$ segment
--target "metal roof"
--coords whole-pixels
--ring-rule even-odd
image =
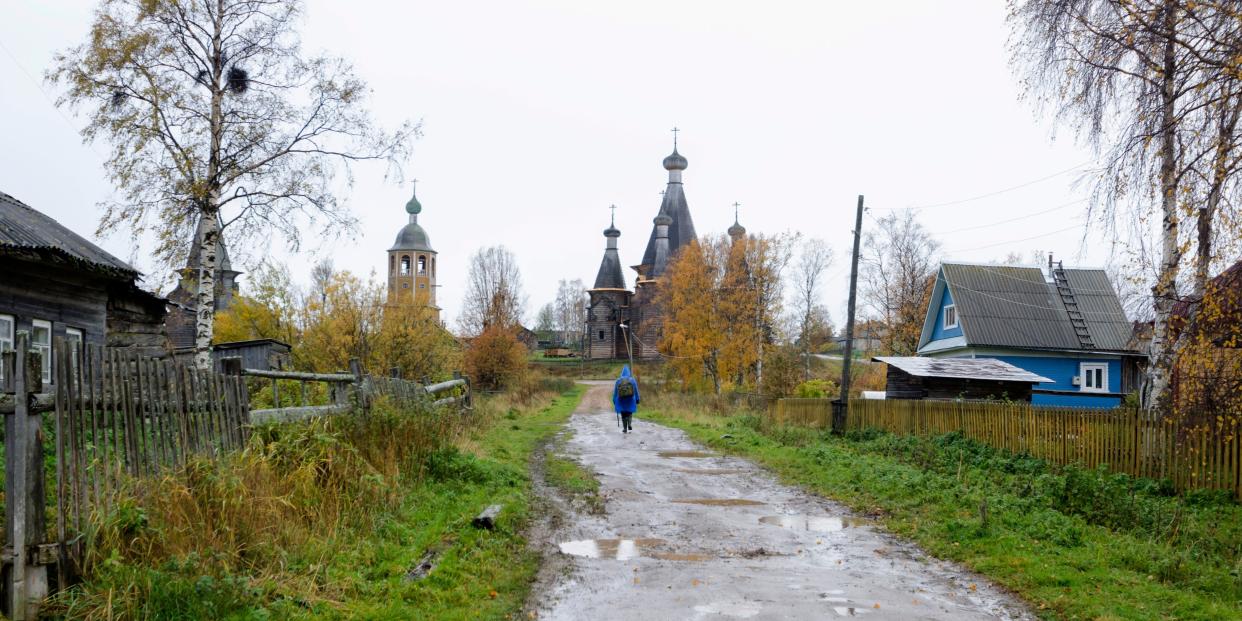
[[[1053,380],[1027,371],[997,359],[989,358],[945,358],[923,357],[885,357],[873,357],[872,360],[882,362],[897,368],[911,375],[921,377],[930,377],[1034,383],[1052,382]]]
[[[118,278],[131,279],[137,277],[138,270],[65,227],[53,219],[5,193],[0,192],[0,250],[26,250],[57,255],[75,262],[83,263],[88,268],[107,273]]]
[[[401,250],[434,252],[430,244],[429,237],[425,230],[415,221],[415,216],[411,216],[411,221],[401,229],[393,245],[388,251],[397,251]]]
[[[1053,284],[1046,281],[1041,269],[1036,267],[998,266],[944,263],[938,275],[939,285],[946,286],[951,293],[966,341],[971,347],[987,346],[1055,350],[1078,350],[1082,348],[1061,298]],[[1133,352],[1129,342],[1132,328],[1105,272],[1097,269],[1065,269],[1067,279],[1083,314],[1096,351]]]

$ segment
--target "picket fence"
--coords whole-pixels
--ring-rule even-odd
[[[844,430],[879,429],[900,434],[927,436],[956,432],[999,449],[1043,459],[1061,465],[1075,465],[1088,468],[1104,467],[1112,471],[1140,477],[1169,480],[1178,491],[1194,489],[1228,490],[1242,500],[1242,413],[1224,413],[1195,420],[1156,419],[1136,409],[1050,408],[1017,403],[970,402],[919,400],[851,400]],[[827,399],[780,399],[768,411],[768,416],[777,424],[830,428],[833,402]]]
[[[253,424],[367,410],[372,399],[380,394],[399,404],[414,402],[468,407],[471,399],[469,382],[461,377],[429,386],[396,378],[365,376],[355,361],[349,373],[321,374],[242,369],[235,360],[229,373],[199,370],[174,359],[141,357],[125,350],[55,339],[49,371],[51,385],[44,384],[42,352],[32,347],[26,334],[20,333],[14,351],[0,356],[4,381],[0,387],[0,414],[4,414],[4,527],[0,553],[0,611],[13,620],[37,618],[39,602],[49,593],[70,583],[82,566],[91,523],[114,507],[126,487],[198,458],[212,458],[244,447]],[[247,379],[301,383],[301,404],[296,407],[251,410]],[[330,387],[327,405],[307,404],[305,382],[324,382]],[[54,497],[46,492],[50,482]]]

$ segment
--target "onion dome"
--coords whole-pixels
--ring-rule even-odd
[[[413,192],[410,200],[406,204],[405,208],[408,214],[415,215],[421,213],[422,207],[416,196]]]
[[[653,223],[657,226],[670,226],[673,222],[673,218],[667,214],[662,212],[653,219]]]
[[[663,159],[663,166],[666,170],[673,171],[678,171],[685,170],[688,166],[688,160],[678,152],[675,146],[673,153]]]
[[[746,233],[746,229],[735,220],[735,223],[727,229],[728,235],[733,238],[738,238],[744,236]]]
[[[621,233],[619,229],[615,228],[615,224],[609,227],[603,231],[604,236],[610,238],[615,238],[620,237]]]

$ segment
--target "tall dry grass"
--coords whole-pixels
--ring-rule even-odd
[[[225,599],[241,597],[289,598],[308,603],[339,600],[342,594],[320,572],[334,551],[333,543],[348,531],[352,537],[369,532],[399,507],[404,491],[422,479],[429,456],[456,443],[469,422],[469,415],[431,407],[400,409],[380,399],[369,414],[319,418],[306,422],[256,428],[244,450],[212,460],[202,459],[155,479],[130,480],[107,510],[94,515],[84,572],[88,579],[53,602],[52,613],[82,619],[152,618],[153,601],[167,595],[176,607],[175,581],[179,575],[201,576],[192,588],[201,590],[203,579]]]

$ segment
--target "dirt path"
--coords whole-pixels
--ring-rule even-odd
[[[608,386],[594,386],[568,425],[573,434],[564,450],[598,475],[608,511],[602,517],[575,513],[560,501],[562,514],[553,527],[538,535],[554,561],[546,564],[531,605],[538,618],[601,621],[611,619],[821,619],[864,615],[873,619],[1033,619],[1022,604],[963,569],[928,557],[915,547],[879,531],[835,503],[778,483],[772,476],[746,460],[704,453],[680,431],[636,419],[634,434],[622,435],[608,404]]]

